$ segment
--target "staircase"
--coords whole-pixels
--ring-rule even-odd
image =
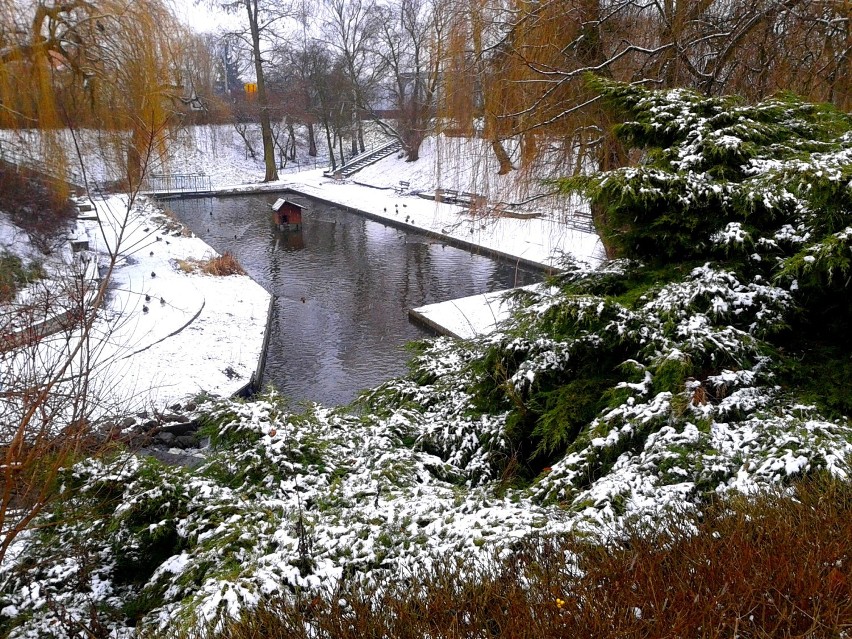
[[[334,171],[330,169],[324,172],[324,175],[328,177],[338,177],[347,178],[362,169],[400,150],[402,146],[398,140],[394,140],[385,144],[350,158],[346,163]]]

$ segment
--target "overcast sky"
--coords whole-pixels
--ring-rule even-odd
[[[243,15],[230,15],[213,7],[211,3],[204,0],[197,2],[193,0],[171,0],[179,19],[194,30],[201,33],[214,32],[229,25],[238,24]]]

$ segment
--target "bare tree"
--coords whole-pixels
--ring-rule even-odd
[[[302,38],[296,37],[280,42],[275,52],[277,64],[270,77],[282,102],[283,130],[287,129],[287,138],[291,157],[295,136],[294,123],[305,124],[308,135],[308,155],[316,158],[319,129],[324,133],[332,167],[336,170],[338,161],[345,161],[343,153],[338,157],[334,146],[342,146],[343,137],[351,133],[351,87],[343,69],[342,61],[321,41],[307,36]]]
[[[274,181],[278,179],[275,155],[275,143],[271,121],[271,103],[266,80],[266,71],[264,67],[264,57],[263,38],[270,34],[274,25],[281,20],[290,16],[289,6],[269,0],[233,0],[219,5],[228,10],[234,12],[244,10],[248,25],[247,40],[251,49],[256,81],[256,99],[261,132],[265,171],[264,182]]]
[[[175,103],[183,96],[174,72],[179,68],[179,27],[164,6],[152,0],[143,6],[119,0],[27,4],[4,0],[0,6],[6,38],[0,60],[0,91],[5,97],[26,86],[31,105],[18,101],[12,124],[18,128],[41,127],[27,138],[45,142],[35,174],[55,189],[71,164],[76,165],[78,178],[87,190],[93,185],[86,158],[96,158],[101,175],[112,175],[126,194],[121,210],[112,210],[98,221],[108,247],[105,262],[82,259],[69,262],[65,274],[0,308],[0,481],[0,563],[14,540],[57,496],[60,472],[92,447],[101,448],[104,441],[92,438],[92,418],[105,412],[93,372],[101,364],[111,328],[104,315],[108,284],[126,242],[126,221],[145,174],[164,141]],[[79,121],[101,124],[86,143],[76,132]]]
[[[351,149],[353,154],[364,150],[363,128],[361,122],[359,111],[364,109],[372,100],[381,75],[381,66],[380,61],[375,54],[381,28],[382,14],[375,0],[325,0],[326,18],[325,39],[328,46],[338,54],[341,69],[349,84],[350,108],[348,115],[352,124],[352,129],[357,138],[353,135]]]
[[[397,4],[385,7],[380,25],[380,38],[376,52],[378,59],[382,61],[382,69],[391,77],[387,90],[397,115],[395,128],[374,113],[375,120],[390,134],[401,141],[408,161],[416,161],[419,157],[419,150],[425,136],[433,129],[432,120],[436,111],[436,95],[438,91],[447,18],[445,3],[435,0],[402,0]]]

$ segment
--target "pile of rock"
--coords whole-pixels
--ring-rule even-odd
[[[138,453],[155,457],[168,463],[187,465],[197,465],[203,458],[203,450],[209,443],[207,439],[197,436],[200,423],[196,403],[190,402],[186,404],[174,404],[162,411],[155,410],[151,413],[144,411],[120,419],[103,422],[96,430],[103,441],[119,441]]]

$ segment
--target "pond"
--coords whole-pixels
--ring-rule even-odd
[[[312,400],[327,405],[347,404],[361,391],[406,372],[406,343],[430,335],[428,330],[409,321],[408,310],[425,304],[542,281],[542,274],[445,245],[436,240],[381,224],[325,203],[287,195],[289,199],[306,206],[301,231],[280,232],[272,220],[271,205],[280,195],[256,195],[170,200],[163,204],[218,252],[232,252],[249,275],[275,297],[271,336],[264,379],[294,401]]]

